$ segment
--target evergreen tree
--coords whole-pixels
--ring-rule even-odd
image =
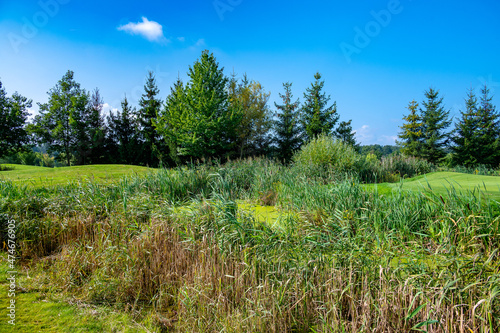
[[[322,76],[319,72],[314,75],[315,80],[304,94],[305,102],[301,109],[302,115],[301,122],[305,132],[306,140],[308,141],[321,134],[330,135],[337,122],[339,117],[337,113],[336,102],[334,102],[331,106],[327,106],[331,96],[328,96],[322,91],[324,86],[324,81],[320,81]]]
[[[183,158],[227,158],[233,153],[237,140],[237,129],[242,117],[242,109],[233,107],[229,101],[229,79],[224,75],[223,70],[216,61],[215,56],[206,50],[188,71],[189,81],[184,87],[179,80],[167,100],[164,111],[156,123],[156,129],[169,141],[171,145],[175,145],[176,159]]]
[[[453,158],[453,163],[459,165],[470,167],[477,165],[481,158],[480,153],[482,148],[480,144],[478,129],[480,122],[478,111],[477,99],[472,88],[468,93],[468,97],[466,101],[466,110],[461,112],[461,118],[455,127],[451,140],[454,144],[451,148],[454,153]]]
[[[25,144],[27,144],[30,139],[26,130],[26,122],[29,115],[28,110],[32,105],[32,101],[22,96],[16,92],[9,99],[1,82],[0,80],[0,157],[10,154],[23,149]]]
[[[303,132],[300,123],[298,108],[299,106],[299,100],[292,102],[293,95],[291,91],[292,83],[287,82],[283,84],[285,92],[284,94],[278,94],[283,101],[281,105],[275,103],[275,107],[277,108],[276,119],[274,123],[275,139],[277,146],[278,154],[278,158],[283,161],[288,162],[290,161],[295,151],[299,149],[303,141]]]
[[[183,142],[189,141],[189,112],[187,108],[185,87],[179,77],[178,79],[171,88],[171,92],[164,103],[164,107],[159,114],[157,119],[154,121],[154,125],[157,131],[161,133],[169,148],[171,160],[178,165],[181,161],[181,156],[186,154],[181,149]]]
[[[239,84],[234,76],[230,81],[229,88],[230,103],[233,108],[242,110],[242,118],[237,128],[237,133],[240,159],[246,156],[266,154],[271,142],[270,132],[272,125],[270,110],[267,104],[271,93],[266,93],[260,83],[255,81],[249,81],[245,73]]]
[[[154,119],[156,119],[161,107],[161,102],[158,96],[159,92],[153,72],[149,71],[144,88],[145,91],[139,101],[138,120],[139,129],[141,134],[142,145],[141,164],[146,164],[152,166],[156,166],[161,158],[162,156],[158,134],[153,124]]]
[[[130,106],[126,97],[121,101],[122,112],[117,111],[116,115],[112,112],[109,113],[108,119],[110,146],[110,154],[114,155],[115,161],[126,164],[131,164],[138,163],[137,154],[138,156],[138,135],[137,122],[135,118],[136,110]]]
[[[422,157],[432,163],[437,163],[446,155],[445,148],[448,142],[449,134],[446,130],[452,122],[449,119],[449,111],[447,111],[443,108],[442,103],[443,99],[439,97],[439,92],[431,88],[425,93],[427,100],[423,102],[424,109],[420,109],[422,124],[423,141],[422,148]]]
[[[89,131],[90,151],[88,155],[89,163],[95,164],[98,163],[102,163],[106,161],[105,152],[105,139],[107,130],[105,124],[105,120],[102,111],[104,103],[102,99],[98,88],[96,88],[91,95],[88,107],[88,125]]]
[[[478,158],[479,163],[490,166],[497,166],[500,161],[500,150],[499,152],[500,144],[500,128],[499,115],[495,107],[492,103],[492,98],[489,93],[489,90],[486,85],[481,91],[481,96],[479,106],[477,111],[479,120],[478,127],[479,142],[478,145],[481,149]]]
[[[402,132],[397,135],[402,140],[396,142],[399,147],[401,147],[401,152],[408,156],[421,157],[422,151],[422,142],[423,138],[422,127],[422,120],[418,112],[418,103],[414,100],[409,103],[407,108],[410,112],[407,116],[402,117],[405,122],[402,127],[401,125]]]
[[[40,114],[35,117],[34,124],[34,131],[42,143],[49,144],[49,153],[58,153],[59,159],[64,159],[68,165],[71,165],[71,159],[74,157],[81,160],[77,155],[79,151],[83,151],[88,148],[85,142],[79,142],[80,139],[85,139],[86,128],[87,124],[85,115],[89,97],[85,90],[80,88],[80,84],[75,81],[73,71],[68,71],[58,83],[48,92],[49,98],[49,102],[39,105]]]
[[[356,141],[355,137],[355,133],[352,128],[352,120],[348,120],[350,121],[341,121],[336,131],[335,132],[335,136],[339,139],[352,146],[356,149],[359,149],[359,145]]]

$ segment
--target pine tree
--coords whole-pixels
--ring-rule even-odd
[[[324,81],[321,81],[321,75],[319,72],[314,75],[315,80],[304,94],[305,102],[301,109],[302,115],[301,122],[305,132],[305,139],[308,141],[321,134],[330,135],[339,118],[337,113],[336,102],[334,102],[331,106],[327,106],[331,98],[322,92],[324,85]]]
[[[459,165],[470,167],[477,165],[481,158],[480,153],[482,148],[480,145],[480,140],[478,131],[478,127],[480,124],[480,119],[478,109],[477,99],[472,88],[468,93],[468,97],[466,100],[466,110],[461,112],[461,118],[455,126],[451,140],[454,144],[451,148],[454,153],[453,158],[453,163]]]
[[[24,145],[28,143],[29,137],[26,128],[26,122],[29,115],[28,110],[32,105],[32,101],[22,96],[16,92],[9,98],[0,80],[0,157],[24,149]]]
[[[422,148],[422,157],[432,163],[438,163],[446,155],[445,148],[448,142],[449,134],[446,130],[452,122],[449,119],[449,111],[447,111],[443,108],[442,103],[443,99],[438,96],[439,92],[431,88],[425,93],[427,100],[422,103],[425,109],[420,109],[422,124],[423,141]]]
[[[144,92],[139,102],[140,107],[138,111],[138,124],[141,135],[141,139],[143,143],[142,148],[143,150],[141,156],[142,159],[141,164],[146,164],[152,166],[157,166],[162,155],[159,138],[153,123],[154,119],[156,119],[161,107],[161,102],[158,96],[159,92],[153,72],[149,71],[144,88]]]
[[[139,148],[138,143],[138,133],[137,122],[135,118],[136,110],[130,106],[126,97],[121,101],[122,112],[118,111],[116,115],[110,112],[108,119],[110,145],[110,154],[114,155],[115,160],[120,163],[129,164],[138,163],[137,157]]]
[[[478,115],[479,121],[478,125],[479,143],[480,150],[478,158],[479,163],[490,166],[497,166],[500,161],[500,154],[499,150],[500,146],[500,126],[499,115],[495,107],[492,103],[492,98],[489,93],[489,89],[486,86],[482,88],[480,101],[478,109]]]
[[[187,108],[185,87],[182,81],[178,78],[171,90],[170,94],[165,101],[163,109],[159,113],[158,118],[153,122],[156,129],[163,137],[169,149],[171,158],[174,163],[179,164],[181,161],[181,156],[186,154],[181,149],[183,142],[189,141],[189,130],[187,130],[189,119],[189,113]]]
[[[355,137],[355,133],[352,128],[352,120],[348,120],[350,121],[342,121],[340,122],[338,127],[335,132],[335,136],[339,139],[352,146],[356,149],[359,149],[359,145],[356,141]]]
[[[275,102],[275,107],[277,108],[276,119],[274,123],[275,137],[275,141],[277,145],[278,154],[278,158],[286,163],[290,161],[295,151],[299,149],[303,141],[303,132],[300,123],[298,108],[299,106],[299,100],[292,102],[293,95],[291,91],[292,83],[287,82],[283,84],[285,92],[284,94],[278,94],[284,103],[280,105]]]
[[[414,99],[407,107],[410,113],[402,118],[406,122],[401,126],[402,132],[397,136],[402,140],[396,142],[401,148],[402,153],[408,156],[421,157],[422,151],[422,135],[423,137],[422,128],[422,120],[418,112],[418,104]]]

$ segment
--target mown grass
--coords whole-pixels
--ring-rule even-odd
[[[17,231],[20,260],[29,264],[32,285],[73,296],[95,306],[105,305],[131,312],[154,313],[153,320],[159,330],[182,332],[381,332],[497,332],[500,328],[500,206],[497,201],[470,193],[428,191],[424,193],[400,190],[385,196],[364,189],[356,179],[333,172],[312,175],[297,166],[287,167],[265,160],[245,160],[219,165],[186,167],[137,175],[109,184],[87,181],[53,188],[18,186],[10,182],[0,182],[0,209],[20,223]],[[254,205],[269,207],[270,217],[279,212],[279,222],[252,214]]]
[[[98,182],[106,182],[115,181],[126,175],[142,174],[154,170],[145,167],[125,165],[96,165],[50,168],[44,167],[10,164],[6,164],[7,171],[0,172],[0,180],[9,180],[18,185],[26,185],[39,187],[46,186],[53,186],[64,185],[73,182],[80,182],[90,180],[94,180]]]
[[[500,200],[500,179],[495,176],[488,176],[467,174],[452,172],[435,172],[419,176],[401,181],[397,183],[390,183],[372,184],[364,185],[365,189],[372,190],[377,189],[379,194],[387,194],[396,193],[399,191],[409,191],[417,193],[422,192],[431,192],[445,195],[451,192],[472,193],[476,195],[482,195],[495,200]]]

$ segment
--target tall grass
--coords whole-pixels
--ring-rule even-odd
[[[159,330],[186,332],[404,332],[424,330],[430,332],[497,332],[500,328],[500,204],[472,193],[462,194],[452,189],[445,197],[432,193],[396,193],[390,197],[362,190],[358,178],[329,171],[313,174],[301,166],[286,167],[268,160],[254,159],[210,166],[201,165],[124,178],[121,182],[105,185],[89,182],[37,189],[0,181],[0,209],[19,222],[18,239],[22,257],[38,273],[33,275],[32,286],[63,290],[88,302],[108,303],[129,311],[153,311]],[[280,208],[284,214],[274,223],[262,222],[238,208],[237,200],[250,200]]]

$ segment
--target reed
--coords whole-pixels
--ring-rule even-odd
[[[357,177],[336,172],[313,175],[296,166],[287,167],[263,158],[225,163],[185,167],[129,177],[113,184],[100,184],[90,181],[49,188],[34,188],[0,181],[0,209],[19,222],[18,239],[22,259],[32,273],[31,288],[63,291],[88,302],[110,304],[119,309],[146,314],[152,312],[159,331],[198,332],[226,331],[231,332],[492,332],[500,331],[500,203],[472,192],[464,193],[452,188],[444,196],[431,190],[413,193],[400,190],[389,196],[363,190]],[[238,207],[237,199],[275,205],[284,213],[276,223],[263,222]]]

